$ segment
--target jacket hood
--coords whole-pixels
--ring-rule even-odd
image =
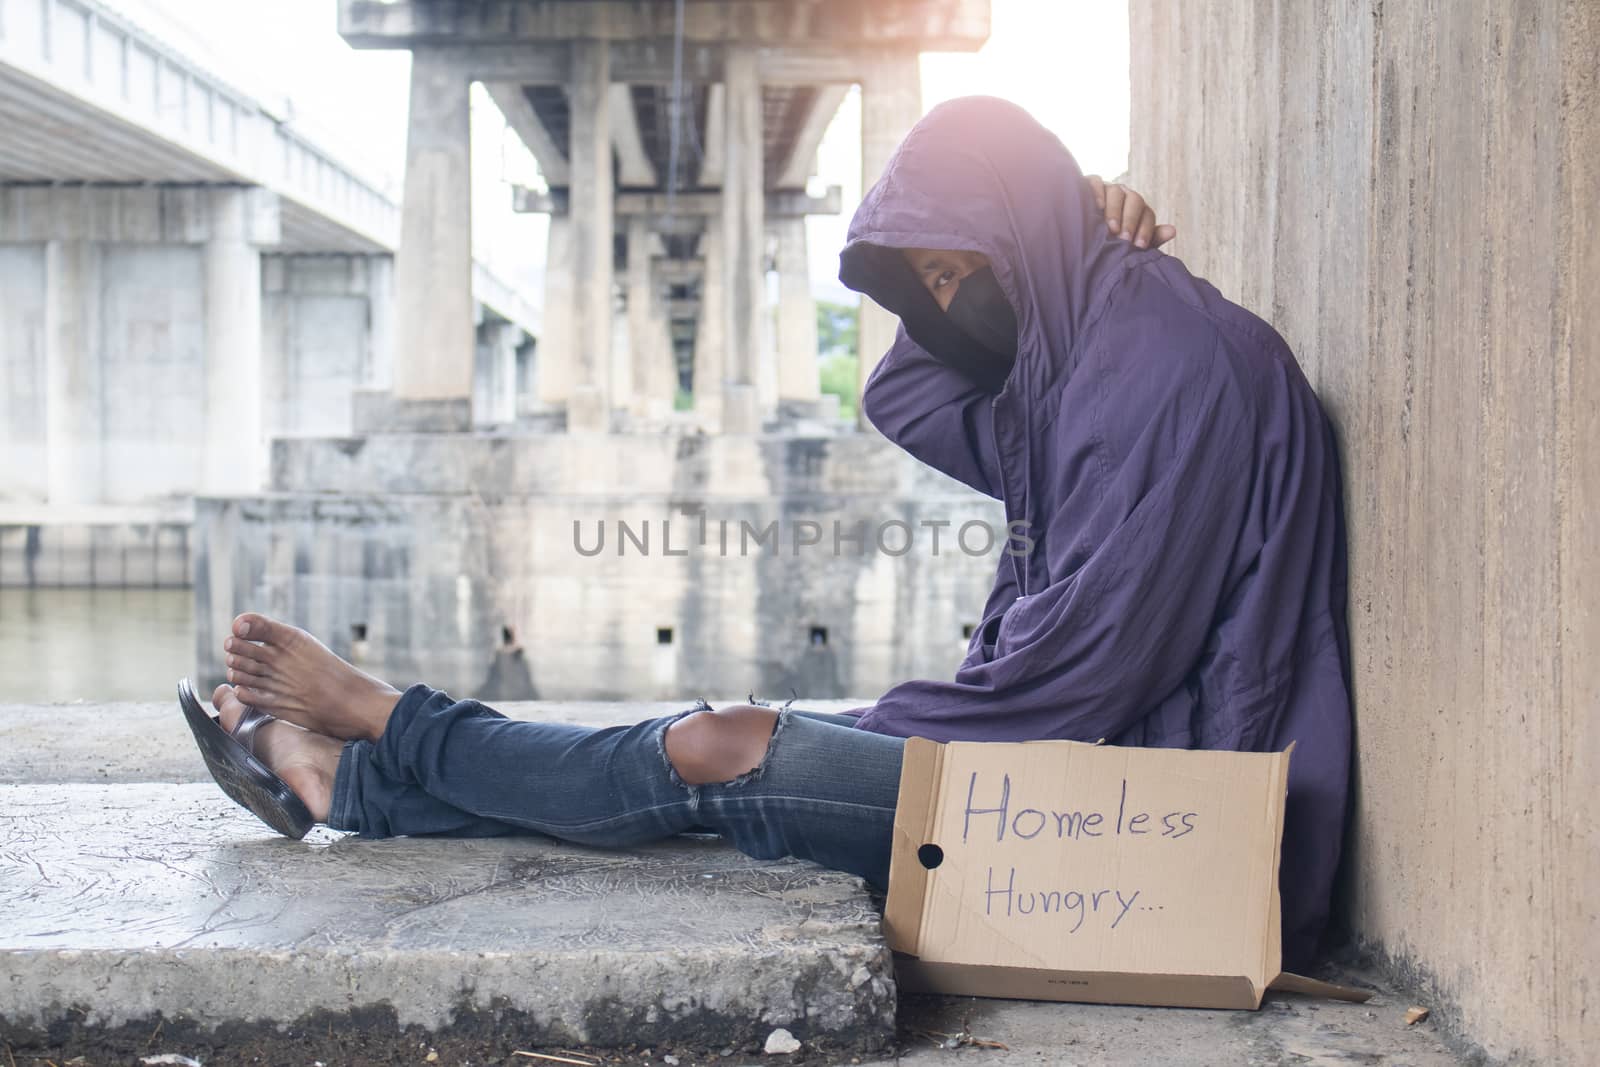
[[[940,361],[960,368],[963,359],[977,358],[926,290],[896,250],[912,247],[980,252],[987,258],[1018,319],[1018,355],[1006,392],[1037,399],[1060,385],[1076,363],[1075,344],[1092,312],[1099,286],[1133,247],[1111,236],[1075,161],[1061,142],[1020,107],[993,97],[966,97],[934,107],[908,134],[854,215],[841,258],[840,282],[870,297],[901,319],[909,338]]]

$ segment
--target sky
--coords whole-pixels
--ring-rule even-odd
[[[403,172],[409,53],[353,50],[336,33],[336,0],[138,0],[104,0],[264,102],[345,163],[399,199]],[[1001,96],[1022,105],[1062,139],[1086,172],[1113,177],[1126,170],[1129,134],[1129,51],[1127,5],[1116,0],[992,0],[991,38],[978,53],[924,55],[921,65],[923,107],[969,93]],[[518,215],[511,210],[511,184],[539,185],[538,168],[480,87],[472,95],[474,252],[508,279],[534,290],[527,295],[539,304],[546,226],[543,216]],[[848,296],[836,282],[837,259],[851,212],[860,198],[859,97],[852,92],[819,147],[817,185],[841,185],[846,209],[839,217],[811,217],[808,226],[813,291],[822,297]]]

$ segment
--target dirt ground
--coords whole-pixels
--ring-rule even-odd
[[[767,1056],[760,1044],[718,1049],[667,1047],[607,1049],[505,1045],[480,1039],[405,1033],[381,1037],[366,1034],[346,1037],[333,1028],[320,1032],[292,1030],[278,1034],[241,1036],[233,1039],[169,1038],[157,1029],[142,1039],[133,1035],[72,1035],[43,1046],[5,1043],[3,1067],[100,1067],[161,1064],[188,1067],[191,1060],[207,1067],[242,1065],[257,1067],[385,1067],[392,1065],[457,1067],[727,1067],[764,1062],[809,1067],[822,1064],[856,1064],[896,1059],[898,1049],[868,1057],[807,1049],[787,1056]],[[914,1042],[918,1035],[906,1030],[901,1040]]]

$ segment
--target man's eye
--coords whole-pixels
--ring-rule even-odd
[[[934,284],[935,289],[941,288],[954,279],[954,271],[945,271],[935,279]]]

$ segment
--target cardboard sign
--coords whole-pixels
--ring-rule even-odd
[[[941,744],[914,737],[907,742],[901,778],[885,925],[903,988],[915,990],[1030,999],[1254,1009],[1280,973],[1279,859],[1290,752],[1268,754],[1113,747],[1061,741]],[[1293,988],[1341,996],[1337,988],[1298,978]]]

